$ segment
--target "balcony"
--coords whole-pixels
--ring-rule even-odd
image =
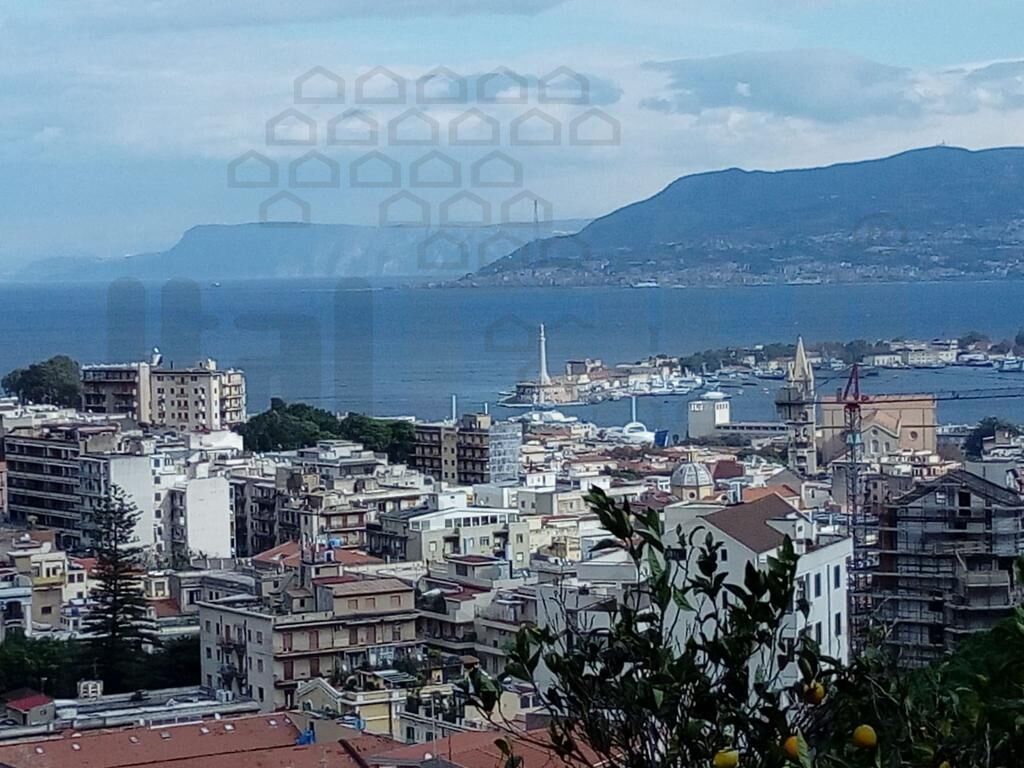
[[[65,582],[65,574],[57,574],[48,576],[34,575],[31,578],[33,587],[38,587],[42,588],[59,586],[63,586]]]
[[[217,645],[222,648],[228,651],[233,650],[240,653],[244,653],[246,646],[246,642],[244,637],[233,637],[217,636]]]

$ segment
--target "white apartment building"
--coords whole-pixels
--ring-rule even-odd
[[[142,547],[152,547],[158,542],[159,532],[156,522],[154,496],[156,489],[152,455],[111,453],[107,454],[83,454],[79,459],[79,494],[82,506],[82,525],[83,543],[87,546],[91,545],[92,518],[110,497],[112,486],[117,486],[125,492],[126,500],[138,507],[139,513],[133,538]]]
[[[665,529],[672,540],[666,543],[676,547],[676,527],[681,525],[683,541],[696,528],[703,527],[723,546],[719,555],[719,567],[727,576],[727,582],[742,584],[747,562],[762,570],[788,536],[792,539],[799,558],[796,575],[798,587],[796,596],[806,598],[810,607],[807,617],[794,610],[789,618],[786,636],[794,638],[804,632],[818,643],[822,653],[845,662],[848,658],[849,642],[847,620],[847,561],[852,555],[852,539],[819,534],[813,521],[775,493],[748,503],[729,505],[702,503],[669,505],[665,510]],[[681,640],[689,630],[688,622],[681,621],[679,631]]]

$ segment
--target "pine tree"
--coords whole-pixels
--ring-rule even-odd
[[[93,515],[93,535],[97,561],[94,578],[98,581],[91,594],[94,603],[84,623],[96,675],[104,681],[105,689],[111,692],[130,690],[137,669],[142,662],[143,643],[149,640],[146,629],[146,607],[142,586],[143,565],[141,549],[135,543],[134,529],[141,512],[120,487],[113,485],[109,495]]]

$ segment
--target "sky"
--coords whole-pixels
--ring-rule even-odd
[[[114,257],[169,248],[190,226],[280,219],[349,224],[492,223],[538,215],[555,219],[592,218],[651,195],[682,174],[731,167],[778,169],[858,160],[940,143],[977,148],[1024,144],[1024,5],[1010,0],[713,0],[305,0],[302,4],[241,0],[0,0],[0,266],[64,256]]]

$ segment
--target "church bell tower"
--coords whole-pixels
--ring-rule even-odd
[[[793,469],[806,476],[817,474],[816,423],[814,374],[806,354],[802,337],[798,337],[794,360],[789,363],[785,385],[778,391],[775,401],[778,415],[787,426],[787,464]]]

